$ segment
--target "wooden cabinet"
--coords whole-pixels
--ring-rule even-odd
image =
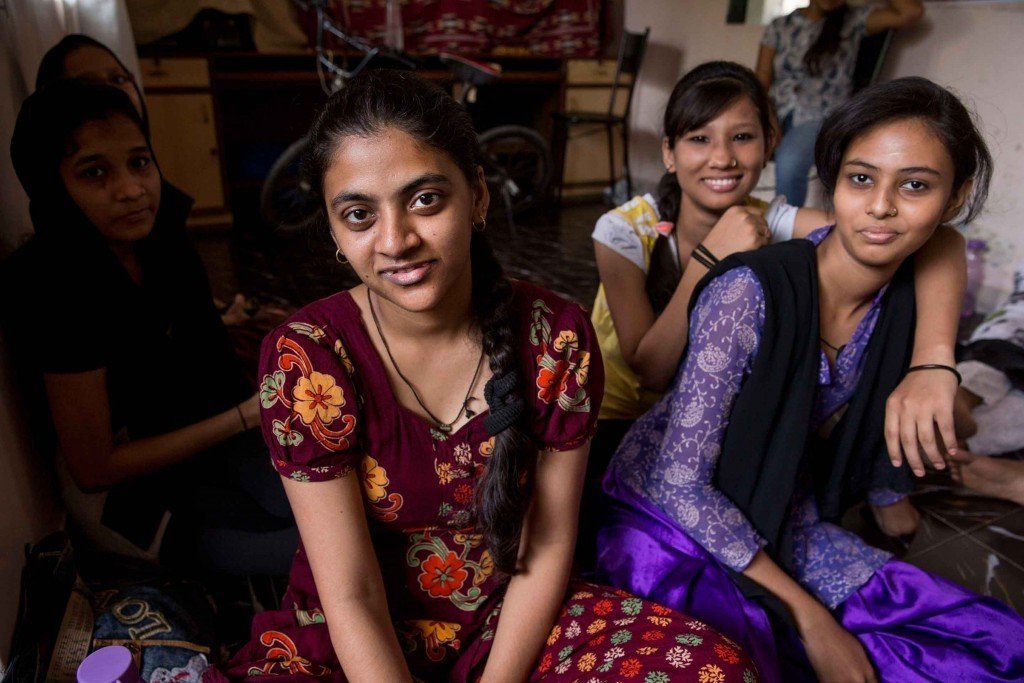
[[[216,108],[211,90],[207,60],[202,58],[142,58],[140,62],[154,150],[164,178],[195,198],[195,205],[189,220],[189,226],[227,225],[231,223],[231,214],[227,207],[224,177]]]
[[[608,143],[605,125],[599,124],[577,124],[570,128],[566,147],[563,186],[562,194],[567,197],[592,195],[601,191],[609,182]],[[569,59],[566,65],[565,110],[607,113],[616,66],[615,60]],[[620,76],[620,87],[617,93],[614,112],[622,115],[626,106],[631,75]],[[616,169],[623,168],[621,136],[617,130],[613,138]]]

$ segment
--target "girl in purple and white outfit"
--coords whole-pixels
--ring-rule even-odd
[[[687,356],[669,392],[629,432],[616,453],[603,486],[613,503],[599,538],[599,570],[614,584],[705,620],[753,654],[763,680],[1009,681],[1024,678],[1024,622],[1006,606],[898,561],[831,523],[874,488],[906,488],[907,466],[891,467],[882,437],[886,396],[907,371],[945,372],[941,366],[907,368],[913,332],[912,256],[944,221],[977,215],[986,194],[992,160],[966,109],[951,93],[924,79],[902,79],[867,89],[826,119],[815,153],[820,176],[833,197],[837,223],[798,240],[732,256],[715,267],[694,292]]]

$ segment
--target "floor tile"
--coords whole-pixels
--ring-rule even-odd
[[[1024,614],[1024,570],[967,535],[960,535],[926,552],[908,560],[911,564],[955,582],[977,593],[994,597],[1010,605],[1020,614]]]
[[[951,483],[946,486],[933,488],[914,495],[912,499],[919,510],[930,513],[961,531],[968,531],[979,528],[1020,510],[1020,506],[1015,504],[977,495],[961,487],[957,487]]]
[[[983,527],[969,532],[971,538],[997,553],[1008,562],[1024,572],[1024,509],[1019,509]]]
[[[927,553],[933,549],[943,545],[959,536],[961,532],[940,518],[926,512],[921,515],[921,520],[918,530],[914,535],[902,557],[909,561],[918,556]]]

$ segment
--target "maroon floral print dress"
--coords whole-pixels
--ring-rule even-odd
[[[486,466],[494,441],[484,428],[484,410],[458,430],[445,436],[394,399],[382,360],[374,348],[351,294],[344,292],[311,304],[265,338],[261,356],[262,429],[278,472],[297,481],[323,481],[353,473],[362,479],[366,511],[377,557],[385,583],[393,624],[413,674],[425,681],[475,681],[482,673],[499,620],[505,587],[482,538],[473,525],[474,485]],[[531,679],[555,681],[697,681],[701,683],[750,682],[756,680],[754,665],[740,649],[702,623],[619,590],[573,581]],[[514,331],[532,432],[540,448],[564,452],[586,443],[593,434],[603,386],[602,365],[590,321],[580,307],[537,287],[516,282]],[[281,610],[261,613],[253,621],[252,640],[237,653],[223,673],[236,680],[345,680],[332,645],[305,551],[299,547]],[[210,670],[205,680],[224,680],[221,672]]]

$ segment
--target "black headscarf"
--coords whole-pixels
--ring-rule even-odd
[[[84,34],[68,34],[44,55],[38,67],[35,88],[38,91],[54,82],[68,78],[66,71],[66,60],[69,55],[79,49],[89,47],[100,49],[108,53],[127,75],[133,76],[131,72],[111,49],[102,43]],[[149,120],[144,98],[137,82],[132,81],[142,108],[141,115],[144,131],[148,131]]]
[[[166,431],[200,420],[244,400],[251,390],[214,306],[205,271],[184,230],[192,199],[164,181],[153,230],[133,245],[142,271],[141,287],[134,284],[108,244],[67,192],[58,169],[74,133],[86,122],[124,116],[143,129],[142,119],[125,93],[114,87],[67,79],[54,82],[28,97],[19,113],[10,150],[14,168],[30,199],[30,213],[36,233],[29,243],[11,257],[14,282],[20,305],[17,317],[76,336],[70,349],[36,341],[30,351],[38,356],[40,370],[52,372],[75,372],[100,367],[143,365],[148,356],[161,372],[189,366],[218,385],[195,400],[174,402],[150,411],[138,411],[130,401],[110,393],[116,423],[119,401],[125,410],[122,416],[136,438]],[[138,341],[133,349],[122,346],[125,334]],[[117,330],[117,350],[112,349],[109,330]]]
[[[34,242],[54,259],[63,253],[72,257],[72,262],[83,265],[92,271],[122,268],[98,231],[69,195],[60,176],[59,166],[73,135],[84,123],[120,115],[135,123],[149,142],[143,120],[126,94],[115,87],[90,83],[76,79],[62,79],[54,82],[32,94],[22,105],[11,141],[11,157],[15,171],[30,200],[30,214],[35,232]],[[187,245],[184,228],[192,203],[192,199],[165,181],[161,181],[161,200],[152,232],[136,244],[143,266],[155,266],[157,261],[173,258]]]

